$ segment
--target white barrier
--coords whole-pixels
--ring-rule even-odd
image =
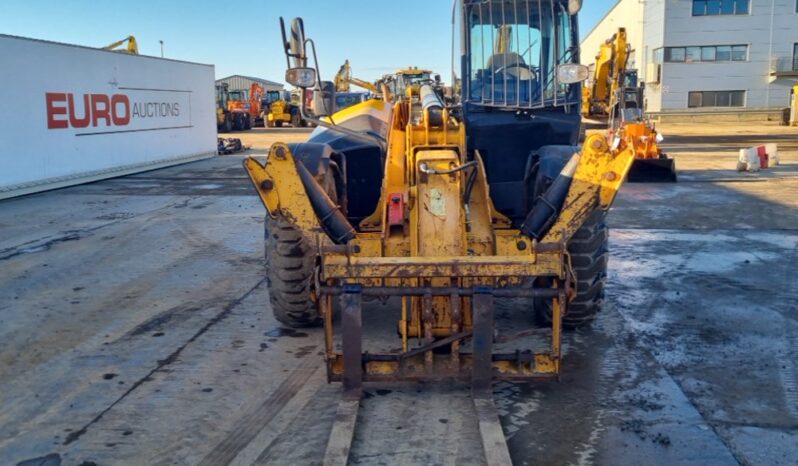
[[[740,149],[737,165],[737,171],[749,171],[754,172],[774,166],[778,165],[780,161],[778,154],[777,144],[773,143],[761,145],[748,148]]]

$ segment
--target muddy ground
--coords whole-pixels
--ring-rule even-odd
[[[271,317],[263,274],[263,210],[240,167],[240,154],[0,202],[0,464],[12,464],[54,453],[67,465],[320,464],[340,389],[326,383],[321,359],[322,335],[319,329],[286,330]],[[567,333],[562,382],[543,385],[497,384],[494,392],[515,464],[691,464],[798,465],[798,173],[798,130],[775,126],[668,126],[660,128],[681,172],[679,184],[626,184],[608,219],[612,227],[610,273],[604,312],[591,328]],[[481,464],[479,438],[466,387],[429,384],[368,386],[354,442],[351,464]],[[737,148],[762,142],[779,142],[783,165],[757,174],[734,172]],[[365,309],[370,344],[394,344],[397,306],[370,304]],[[303,140],[307,130],[257,130],[240,136],[261,155],[275,139]],[[496,310],[501,328],[529,326],[528,304],[502,301]]]

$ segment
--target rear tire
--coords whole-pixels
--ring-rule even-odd
[[[603,307],[604,291],[607,276],[608,246],[609,230],[605,222],[605,212],[597,209],[568,242],[567,249],[570,254],[572,264],[576,277],[576,294],[573,300],[568,303],[567,314],[562,318],[563,326],[570,328],[582,327],[592,322]],[[535,308],[539,319],[550,324],[552,315],[551,300],[542,299],[535,302]]]
[[[274,316],[280,323],[294,328],[316,326],[322,322],[318,312],[315,297],[314,271],[316,256],[311,247],[310,242],[295,225],[280,217],[273,219],[267,216],[265,223],[265,247],[266,273],[271,305]]]
[[[281,120],[276,120],[275,122],[275,126],[279,128],[281,128],[283,124],[283,121]]]

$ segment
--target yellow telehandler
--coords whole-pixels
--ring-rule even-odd
[[[562,327],[588,324],[602,307],[606,277],[608,231],[604,219],[635,157],[634,141],[611,141],[606,134],[591,134],[580,148],[576,145],[580,129],[580,85],[589,70],[579,63],[577,17],[581,2],[574,0],[457,0],[454,9],[455,88],[461,93],[445,105],[441,88],[427,83],[409,86],[389,101],[370,100],[333,114],[334,84],[320,79],[314,45],[305,35],[302,19],[294,18],[288,38],[281,18],[287,63],[286,81],[300,88],[329,89],[313,99],[313,117],[302,102],[302,114],[319,125],[305,143],[272,145],[265,164],[251,157],[243,163],[266,210],[266,258],[271,307],[278,321],[290,326],[324,325],[328,380],[342,382],[344,391],[326,453],[325,464],[346,464],[364,381],[469,380],[488,464],[510,464],[510,458],[492,398],[491,384],[494,379],[520,381],[557,379],[562,366]],[[380,352],[363,348],[361,303],[365,298],[397,298],[402,304],[379,311],[396,315],[399,340],[394,351]],[[529,298],[528,325],[500,335],[494,325],[494,300],[509,297]],[[544,348],[502,351],[505,344],[533,336],[543,338]],[[340,326],[334,324],[333,299],[340,299]],[[546,325],[536,328],[534,314]]]

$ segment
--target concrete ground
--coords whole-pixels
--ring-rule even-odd
[[[0,202],[0,464],[12,465],[49,454],[59,455],[65,465],[319,464],[334,416],[340,387],[326,384],[321,356],[323,336],[319,329],[295,331],[282,328],[272,317],[263,276],[262,237],[264,211],[240,167],[242,155],[234,155]],[[544,385],[497,384],[494,392],[514,462],[521,464],[691,464],[798,465],[798,251],[798,130],[774,126],[718,127],[662,126],[666,149],[678,162],[679,184],[626,184],[608,218],[612,226],[610,272],[605,309],[591,328],[566,334],[562,382]],[[478,433],[465,387],[429,384],[368,386],[353,446],[352,464],[481,464]],[[779,143],[783,165],[760,173],[734,172],[737,148],[771,140]],[[365,317],[371,345],[384,336],[392,344],[397,307],[368,304]],[[307,130],[283,129],[239,134],[261,155],[273,140],[303,140]],[[497,307],[499,327],[526,326],[531,322],[526,304],[506,301]]]

